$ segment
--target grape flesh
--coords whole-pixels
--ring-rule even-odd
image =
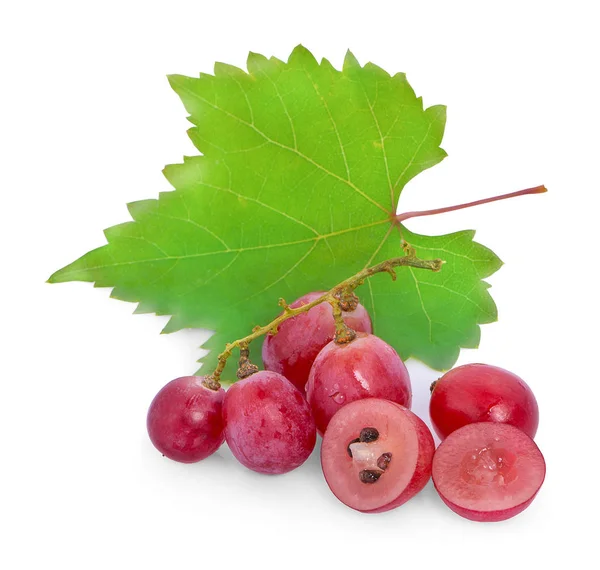
[[[539,420],[539,409],[534,394],[526,383],[516,375],[502,368],[484,364],[468,364],[451,369],[435,383],[430,402],[430,414],[433,427],[442,440],[455,430],[467,424],[486,421],[505,423],[515,426],[533,438],[537,431]]]
[[[223,407],[226,440],[234,456],[246,467],[257,472],[269,474],[279,474],[288,472],[298,467],[309,457],[316,443],[316,430],[309,406],[300,391],[282,375],[268,371],[260,371],[234,384],[227,390]]]
[[[335,337],[335,325],[331,305],[325,302],[318,305],[303,313],[285,321],[278,328],[278,333],[274,335],[268,334],[265,338],[262,350],[262,356],[265,369],[276,372],[284,376],[304,393],[305,387],[313,361],[324,346]],[[343,312],[344,321],[351,328],[357,331],[372,332],[372,326],[370,318],[365,308],[360,303],[355,310],[350,312]],[[301,297],[289,306],[295,308],[309,303],[321,296],[325,292],[312,292]]]
[[[332,341],[319,353],[312,367],[307,385],[307,400],[311,407],[319,433],[324,433],[330,420],[339,409],[350,402],[365,398],[379,398],[389,400],[410,408],[412,397],[410,378],[406,367],[394,349],[377,336],[359,332],[354,340],[345,344],[338,344]]]
[[[324,435],[321,451],[321,462],[325,478],[331,490],[340,501],[358,511],[371,513],[387,511],[403,504],[423,489],[430,477],[434,446],[433,437],[424,422],[408,409],[393,402],[375,398],[369,398],[350,403],[339,410],[333,417]]]
[[[152,443],[163,455],[178,462],[189,463],[200,461],[215,452],[224,441],[224,427],[222,417],[222,406],[225,394],[224,389],[212,390],[203,384],[204,377],[188,376],[172,380],[159,391],[151,403],[147,416],[147,430]]]
[[[506,520],[518,514],[530,505],[543,483],[546,469],[543,455],[530,437],[516,427],[504,423],[482,422],[467,425],[455,430],[438,446],[433,461],[432,472],[434,485],[444,503],[461,516],[474,521],[491,522]]]

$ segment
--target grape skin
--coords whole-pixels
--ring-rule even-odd
[[[200,461],[215,452],[224,441],[224,428],[222,416],[222,408],[225,392],[221,387],[218,391],[211,390],[202,384],[204,377],[188,376],[175,379],[164,386],[156,395],[149,408],[147,418],[147,430],[152,443],[163,455],[178,462],[189,463]]]
[[[339,345],[332,341],[319,353],[312,367],[307,385],[307,400],[311,407],[319,433],[324,433],[330,420],[339,409],[350,402],[369,397],[390,400],[410,409],[412,398],[411,382],[406,367],[395,350],[381,339],[371,334],[358,333],[356,338],[351,342]]]
[[[284,377],[279,374],[268,371],[260,371],[234,384],[227,390],[223,407],[226,440],[234,456],[245,466],[260,473],[273,474],[285,473],[299,467],[310,455],[316,443],[316,430],[309,406],[300,391]]]
[[[520,429],[533,438],[536,434],[539,422],[539,411],[537,402],[533,393],[527,384],[520,378],[507,370],[494,366],[483,364],[468,364],[451,369],[435,383],[430,402],[430,415],[434,429],[442,440],[455,430],[467,424],[486,421],[510,424]]]
[[[284,321],[279,327],[276,335],[268,334],[265,338],[262,350],[262,356],[265,369],[276,372],[284,376],[304,393],[305,387],[313,361],[324,346],[334,338],[335,326],[331,305],[325,302],[318,305],[306,312]],[[349,327],[357,331],[372,333],[371,320],[365,308],[360,303],[354,311],[342,313],[344,320]],[[312,292],[301,297],[289,306],[295,308],[309,303],[321,296],[325,292]]]

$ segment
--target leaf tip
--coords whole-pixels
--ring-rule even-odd
[[[184,328],[183,323],[182,324],[175,314],[174,316],[173,314],[161,331],[160,334],[169,334],[180,330]]]
[[[246,65],[247,67],[248,73],[252,75],[260,72],[262,68],[268,60],[265,56],[256,52],[249,51]]]
[[[317,61],[312,52],[305,47],[301,44],[298,44],[292,51],[288,60],[288,64],[297,64],[303,66],[307,66],[314,67],[318,65]]]
[[[184,77],[185,76],[183,76],[179,74],[167,74],[166,78],[170,86],[173,90],[177,92],[177,89],[181,83]]]
[[[304,56],[308,55],[312,56],[312,53],[304,46],[300,43],[294,47],[290,55],[290,59],[291,58],[295,56]]]
[[[213,69],[215,77],[219,76],[232,77],[239,77],[247,74],[243,70],[233,65],[228,64],[223,62],[215,62]]]
[[[432,121],[438,124],[440,129],[440,142],[444,131],[447,119],[447,105],[434,105],[425,109],[425,113],[430,119]]]
[[[360,68],[360,64],[352,52],[348,49],[345,56],[343,66],[343,71],[346,71],[357,68]]]
[[[51,284],[61,283],[69,281],[69,279],[64,277],[65,272],[64,269],[66,268],[62,268],[52,273],[46,281],[46,283]]]
[[[369,62],[363,67],[378,75],[382,78],[389,79],[391,76],[388,72],[379,66],[371,62]]]

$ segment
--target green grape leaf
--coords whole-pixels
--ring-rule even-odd
[[[409,180],[447,156],[440,146],[445,124],[445,106],[424,107],[402,74],[391,75],[371,63],[361,66],[350,52],[339,72],[326,59],[318,63],[309,51],[299,45],[286,62],[250,53],[247,72],[218,62],[213,75],[202,74],[197,78],[170,76],[170,83],[184,104],[193,125],[188,134],[202,156],[185,157],[183,163],[165,167],[165,175],[174,188],[158,197],[128,204],[132,220],[105,230],[107,244],[90,252],[51,276],[50,282],[89,281],[100,287],[113,287],[112,297],[140,304],[136,311],[172,316],[163,332],[199,327],[215,330],[205,347],[211,350],[203,362],[210,371],[225,343],[247,335],[255,325],[268,323],[279,311],[276,303],[279,296],[291,301],[308,291],[328,289],[370,264],[402,254],[401,239],[408,241],[422,258],[443,258],[446,263],[440,273],[399,267],[396,283],[383,274],[373,277],[357,291],[373,316],[375,333],[394,346],[405,359],[413,355],[436,369],[450,368],[462,347],[477,347],[480,324],[496,320],[496,308],[483,279],[498,269],[501,262],[491,251],[473,241],[474,232],[467,231],[441,236],[424,236],[411,233],[394,218],[400,194]]]

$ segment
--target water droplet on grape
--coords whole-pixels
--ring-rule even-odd
[[[332,397],[333,401],[338,404],[340,405],[344,403],[346,398],[345,399],[345,395],[339,392],[337,392],[332,395]]]

